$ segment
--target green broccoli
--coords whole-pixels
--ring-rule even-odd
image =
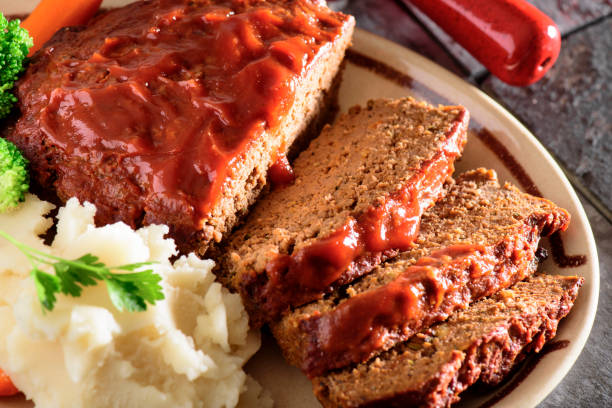
[[[10,112],[17,99],[11,92],[15,82],[22,71],[24,67],[24,62],[27,57],[30,48],[33,44],[33,40],[28,33],[28,31],[20,27],[20,21],[17,19],[9,22],[0,12],[0,118],[6,117]]]
[[[25,194],[29,188],[29,174],[27,170],[28,162],[14,144],[0,137],[0,214],[16,207],[18,203],[25,200]]]

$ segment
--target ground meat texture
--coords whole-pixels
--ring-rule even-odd
[[[249,311],[252,325],[275,320],[290,308],[321,298],[326,293],[367,273],[384,259],[410,247],[417,234],[421,215],[445,194],[444,184],[453,173],[455,160],[460,156],[467,139],[468,111],[460,106],[434,106],[408,98],[393,100],[383,99],[370,101],[363,107],[356,106],[325,129],[294,162],[294,182],[289,186],[275,190],[258,202],[243,226],[232,234],[222,252],[221,275],[227,284],[241,293]]]
[[[530,352],[539,352],[545,343],[555,336],[559,321],[568,314],[576,298],[583,279],[579,277],[540,275],[519,283],[452,315],[448,321],[424,330],[407,341],[367,362],[312,379],[314,391],[325,408],[340,407],[346,408],[365,407],[447,407],[459,400],[459,394],[478,380],[491,385],[498,384],[510,370]]]
[[[368,275],[350,285],[343,287],[321,300],[296,309],[272,327],[275,336],[288,360],[299,367],[311,377],[354,363],[358,363],[405,340],[423,328],[445,319],[456,310],[467,307],[471,303],[510,286],[534,273],[536,267],[535,254],[541,235],[547,235],[558,230],[565,230],[569,223],[569,213],[547,200],[523,193],[511,185],[500,186],[495,173],[491,170],[479,169],[462,174],[443,199],[422,216],[420,233],[413,248],[378,266]]]
[[[354,20],[349,16],[331,11],[320,2],[307,0],[213,0],[196,2],[185,0],[154,0],[135,3],[100,14],[85,27],[63,29],[35,55],[17,87],[21,116],[10,138],[26,153],[38,184],[55,191],[63,202],[73,195],[97,205],[96,222],[102,224],[123,221],[134,227],[157,223],[168,224],[179,245],[206,250],[210,241],[219,241],[263,188],[268,168],[321,113],[351,36]]]

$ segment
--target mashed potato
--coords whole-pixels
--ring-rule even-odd
[[[121,223],[98,228],[92,224],[96,208],[86,203],[83,207],[73,198],[59,211],[57,235],[51,247],[46,247],[37,236],[51,225],[43,216],[53,207],[29,195],[25,204],[13,213],[0,215],[0,228],[31,246],[71,260],[89,252],[96,255],[108,266],[148,261],[158,262],[151,267],[161,276],[166,299],[140,313],[119,312],[111,303],[104,284],[86,288],[79,299],[60,295],[53,312],[43,312],[29,273],[31,266],[24,256],[0,237],[0,367],[9,374],[18,388],[39,407],[203,407],[272,406],[271,400],[261,392],[260,386],[243,372],[242,367],[260,346],[258,333],[249,332],[247,315],[238,295],[232,294],[215,281],[211,269],[215,263],[192,255],[178,259],[173,265],[168,260],[175,252],[174,241],[162,238],[168,228],[164,226],[151,226],[135,231]]]

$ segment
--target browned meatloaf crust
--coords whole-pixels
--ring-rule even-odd
[[[385,257],[409,248],[417,234],[420,216],[443,194],[443,184],[452,174],[454,161],[461,153],[466,141],[468,114],[463,107],[434,107],[411,98],[370,101],[365,108],[355,107],[325,129],[294,162],[295,183],[285,188],[275,190],[257,203],[243,226],[231,235],[221,265],[226,282],[242,294],[254,326],[275,319],[291,306],[297,306],[321,297],[324,293],[369,271]]]
[[[328,9],[322,1],[310,0],[154,0],[138,2],[100,14],[85,27],[63,29],[35,55],[17,87],[21,116],[10,139],[17,144],[31,162],[33,176],[43,188],[54,189],[62,202],[73,196],[95,203],[97,224],[123,221],[133,227],[156,223],[168,224],[177,243],[185,250],[198,247],[203,254],[211,242],[220,240],[263,189],[268,169],[324,110],[330,89],[352,35],[354,18]]]
[[[359,281],[330,295],[324,299],[297,309],[273,326],[273,332],[287,359],[312,377],[330,370],[366,360],[375,354],[405,340],[423,328],[445,319],[453,312],[526,278],[536,269],[535,254],[540,237],[566,228],[569,221],[569,214],[549,201],[522,193],[511,185],[500,187],[495,172],[480,169],[463,174],[445,197],[422,217],[420,235],[413,249],[378,267]]]
[[[409,340],[365,363],[313,379],[314,392],[324,407],[446,407],[459,400],[459,394],[478,380],[495,386],[527,352],[538,352],[547,341],[554,337],[559,320],[568,314],[575,300],[583,279],[576,277],[541,275],[516,284],[512,288],[503,290],[490,298],[479,301],[465,310],[457,312],[447,321],[420,332]]]

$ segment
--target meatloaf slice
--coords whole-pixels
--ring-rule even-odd
[[[328,126],[294,162],[295,183],[283,189],[277,189],[256,204],[245,224],[232,234],[221,262],[226,281],[241,293],[254,325],[275,319],[291,306],[297,306],[318,298],[336,286],[344,284],[369,271],[385,257],[410,247],[417,233],[420,216],[443,194],[443,184],[452,174],[454,161],[460,154],[466,141],[468,114],[463,107],[434,107],[411,99],[369,101],[365,108],[354,107],[332,126]]]
[[[583,279],[576,277],[541,275],[516,284],[512,288],[503,290],[491,297],[475,303],[466,310],[455,312],[449,320],[422,331],[407,341],[365,363],[313,379],[314,392],[324,407],[446,407],[459,400],[459,394],[478,380],[494,385],[500,382],[516,363],[525,357],[526,353],[540,351],[545,342],[555,336],[559,320],[566,316],[572,307]]]
[[[472,302],[510,286],[533,273],[537,265],[535,254],[541,234],[546,235],[566,228],[569,222],[569,214],[549,201],[522,193],[511,185],[500,187],[495,173],[491,170],[480,169],[462,174],[443,200],[426,213],[421,220],[421,231],[413,249],[378,267],[358,282],[335,292],[324,299],[295,310],[273,326],[273,332],[288,360],[299,367],[310,377],[320,375],[329,370],[364,361],[380,351],[389,349],[431,324],[444,320],[457,309],[465,308]]]
[[[55,190],[62,202],[73,196],[96,204],[96,223],[101,224],[123,221],[133,227],[158,223],[169,224],[172,235],[184,251],[196,248],[203,254],[211,242],[219,241],[264,188],[268,168],[290,148],[295,139],[308,130],[308,125],[325,114],[329,93],[352,35],[354,18],[328,9],[324,2],[316,0],[143,0],[99,14],[85,27],[63,29],[35,55],[17,87],[21,116],[10,139],[17,144],[31,162],[33,176],[42,187]]]

